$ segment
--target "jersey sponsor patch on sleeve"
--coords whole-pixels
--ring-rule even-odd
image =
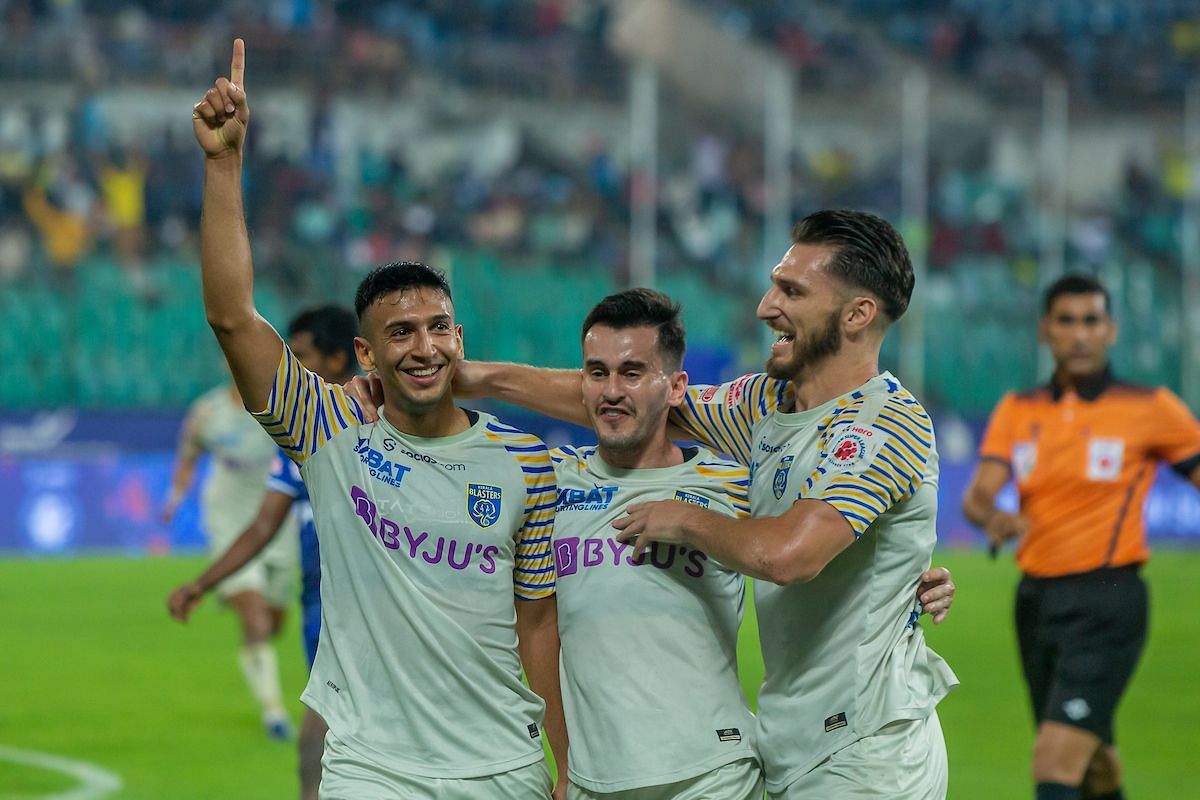
[[[886,436],[878,430],[859,425],[850,425],[837,435],[829,445],[826,461],[827,468],[834,472],[854,473],[863,471],[869,467],[883,445]]]

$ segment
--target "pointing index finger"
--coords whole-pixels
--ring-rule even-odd
[[[230,81],[240,89],[244,89],[245,45],[244,40],[237,37],[234,41],[233,46],[230,74]]]

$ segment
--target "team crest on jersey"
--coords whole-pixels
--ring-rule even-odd
[[[682,490],[675,490],[674,499],[680,501],[705,508],[709,508],[709,499],[702,496]]]
[[[795,456],[788,455],[782,458],[775,474],[772,486],[773,492],[776,499],[782,499],[786,489],[790,468]]]
[[[477,525],[483,528],[489,527],[497,521],[500,515],[502,491],[499,487],[481,484],[469,483],[467,487],[467,510],[470,517]]]

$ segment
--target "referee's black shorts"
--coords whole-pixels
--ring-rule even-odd
[[[1147,633],[1148,597],[1146,585],[1139,574],[1140,564],[1054,578],[1023,577],[1016,594],[1015,620],[1024,672],[1037,722],[1050,720],[1081,728],[1096,734],[1105,744],[1113,745],[1113,718],[1117,704],[1139,660]]]

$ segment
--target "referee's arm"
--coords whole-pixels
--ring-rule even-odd
[[[994,457],[984,457],[980,461],[964,494],[962,508],[965,517],[987,534],[994,552],[1004,541],[1023,535],[1028,529],[1028,519],[1021,515],[1002,511],[995,506],[995,498],[1012,477],[1012,470],[1008,462]]]

